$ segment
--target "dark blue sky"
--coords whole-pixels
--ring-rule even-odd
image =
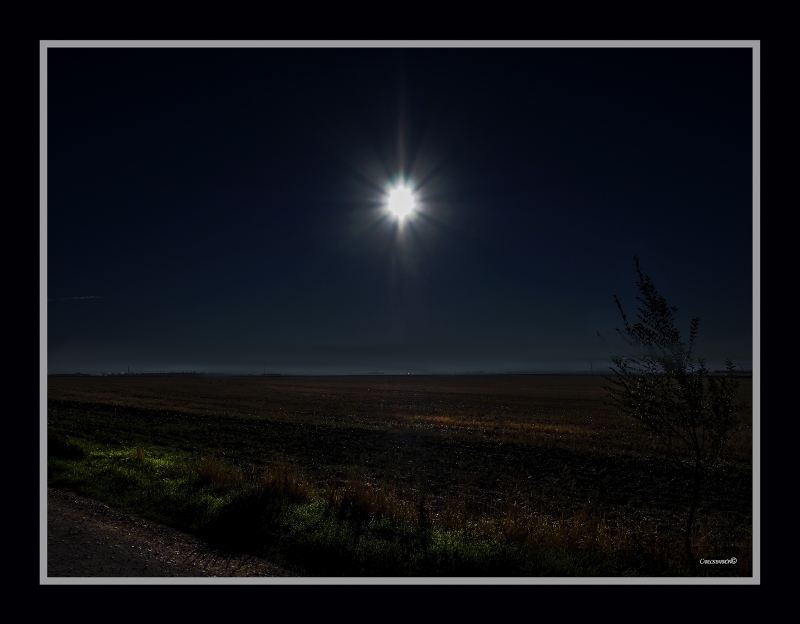
[[[47,55],[47,213],[48,369],[50,373],[180,370],[301,373],[570,371],[604,367],[620,319],[612,295],[635,313],[634,253],[666,299],[679,308],[677,319],[686,336],[691,317],[701,317],[697,353],[718,367],[727,356],[750,368],[753,330],[753,54],[751,48],[507,49],[175,49],[49,48]],[[400,227],[384,207],[385,191],[399,177],[415,188],[419,211]]]

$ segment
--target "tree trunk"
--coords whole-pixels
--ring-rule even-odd
[[[701,475],[699,458],[696,457],[693,474],[693,481],[692,496],[689,514],[687,520],[685,532],[685,547],[687,562],[690,568],[696,568],[698,564],[695,560],[692,552],[691,541],[691,536],[695,513],[698,505],[700,480]]]

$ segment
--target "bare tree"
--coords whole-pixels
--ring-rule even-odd
[[[726,373],[722,377],[711,375],[703,359],[694,359],[692,352],[700,318],[691,319],[688,344],[684,343],[674,321],[678,309],[670,306],[658,293],[650,277],[642,274],[638,256],[634,256],[634,264],[638,279],[638,322],[631,325],[618,298],[614,298],[622,317],[623,327],[616,330],[631,350],[628,355],[612,355],[613,377],[605,378],[614,385],[604,387],[611,400],[621,412],[640,421],[679,458],[688,453],[692,466],[692,490],[690,507],[685,527],[685,551],[689,565],[695,565],[691,544],[692,529],[699,502],[701,486],[709,471],[718,465],[722,452],[733,435],[745,427],[738,425],[737,415],[747,404],[734,402],[739,384],[732,360],[726,361]]]

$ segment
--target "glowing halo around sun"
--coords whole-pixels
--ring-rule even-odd
[[[387,203],[388,209],[397,216],[398,220],[403,220],[413,213],[416,204],[412,190],[402,184],[392,188],[389,192]]]

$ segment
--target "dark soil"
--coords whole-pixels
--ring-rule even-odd
[[[398,426],[386,429],[346,424],[212,416],[102,404],[49,400],[48,428],[61,434],[81,437],[81,431],[91,430],[91,439],[116,445],[159,444],[199,454],[217,453],[242,466],[262,465],[277,455],[289,456],[320,483],[345,478],[352,467],[399,490],[423,487],[434,502],[448,495],[476,511],[489,513],[510,496],[524,499],[544,514],[572,516],[589,503],[594,513],[602,514],[611,522],[651,521],[666,531],[679,530],[689,504],[691,474],[688,467],[659,455],[609,453],[455,436]],[[752,516],[752,471],[746,463],[730,461],[705,484],[700,522],[704,512],[733,527],[750,525]]]

